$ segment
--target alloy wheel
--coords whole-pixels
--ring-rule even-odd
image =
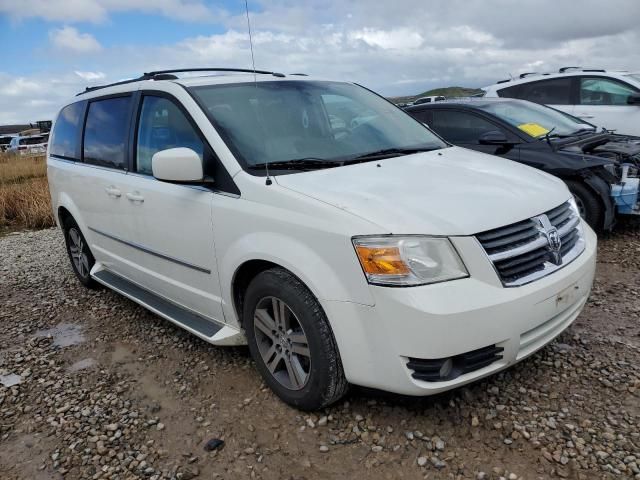
[[[81,277],[86,278],[89,274],[90,269],[89,266],[89,260],[87,255],[84,241],[79,231],[74,227],[70,228],[68,233],[70,242],[69,247],[70,254],[75,268],[78,273]]]
[[[277,381],[286,388],[292,390],[301,390],[306,384],[310,375],[311,359],[307,337],[301,324],[295,314],[285,302],[275,297],[265,297],[259,301],[256,307],[253,320],[256,342],[263,361],[268,370]]]

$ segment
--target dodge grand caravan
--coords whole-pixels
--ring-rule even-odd
[[[429,395],[462,385],[506,368],[543,347],[572,323],[586,302],[594,277],[596,236],[581,219],[566,185],[559,179],[517,163],[449,145],[416,120],[373,92],[354,84],[267,72],[211,72],[182,78],[179,71],[150,72],[137,79],[84,91],[62,108],[55,123],[48,153],[48,174],[54,213],[64,236],[74,274],[87,288],[103,284],[214,345],[247,344],[261,376],[281,399],[301,409],[317,409],[340,399],[350,383],[410,395]]]

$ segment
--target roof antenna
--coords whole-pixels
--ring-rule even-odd
[[[252,40],[252,36],[250,20],[248,6],[248,0],[245,0],[245,7],[250,45],[252,65],[254,76],[254,83],[257,95],[258,89],[256,72]],[[269,162],[267,161],[265,162],[266,174],[266,179],[265,183],[267,186],[272,184],[272,180],[270,179],[269,168]]]

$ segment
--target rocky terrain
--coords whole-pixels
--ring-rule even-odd
[[[591,299],[576,323],[548,347],[506,372],[467,387],[437,397],[414,399],[354,388],[343,402],[310,416],[285,406],[263,385],[245,348],[214,348],[108,290],[88,291],[81,287],[68,264],[60,232],[54,229],[10,234],[0,238],[0,479],[123,479],[258,478],[267,479],[360,478],[408,479],[465,478],[475,479],[640,478],[640,226],[629,222],[601,241],[597,279]],[[203,447],[213,438],[225,442],[210,452]]]

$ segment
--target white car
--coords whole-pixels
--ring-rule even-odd
[[[410,103],[410,105],[418,105],[426,103],[432,103],[446,100],[446,97],[442,96],[424,96],[426,97],[421,97],[417,99]]]
[[[504,80],[488,87],[483,88],[486,97],[503,97],[523,99],[550,106],[585,120],[601,129],[613,130],[620,134],[640,136],[640,73],[586,69],[575,67],[563,67],[556,73],[525,73],[512,80]]]
[[[12,138],[6,151],[22,155],[31,155],[44,154],[46,151],[48,139],[48,135],[33,135],[29,136],[16,136]]]
[[[264,72],[180,78],[170,71],[148,73],[136,80],[86,91],[62,109],[54,125],[48,158],[48,174],[54,215],[63,230],[71,263],[77,278],[88,288],[102,283],[214,345],[247,344],[264,381],[286,402],[302,409],[318,409],[341,398],[350,383],[411,395],[430,395],[468,383],[508,367],[549,343],[575,320],[587,300],[595,273],[596,235],[582,220],[563,181],[514,162],[448,145],[421,124],[379,96],[355,84]],[[360,120],[352,127],[346,112]]]

